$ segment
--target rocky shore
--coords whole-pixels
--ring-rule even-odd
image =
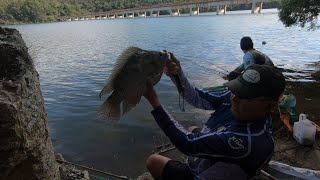
[[[48,118],[44,106],[44,100],[40,88],[39,75],[34,66],[33,61],[28,53],[28,49],[20,34],[17,30],[4,28],[0,28],[0,163],[0,180],[15,179],[42,180],[46,179],[50,180],[71,179],[89,179],[87,172],[78,170],[67,165],[58,163],[55,157],[48,127]],[[77,172],[77,176],[73,175]]]

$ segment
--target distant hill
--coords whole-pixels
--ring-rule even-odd
[[[153,5],[157,5],[170,3],[185,2],[195,2],[195,0],[0,0],[0,24],[28,23],[35,23],[48,22],[55,21],[57,17],[62,16],[74,16],[91,13],[100,12],[104,12],[112,10],[134,8],[143,7],[147,7]],[[246,9],[250,9],[252,5],[236,5],[228,8],[228,10],[232,9],[235,10]],[[279,7],[278,1],[273,3],[264,3],[263,8],[275,8]],[[202,9],[199,11],[215,11],[215,7],[211,7],[213,8]],[[196,0],[198,2],[202,1]]]

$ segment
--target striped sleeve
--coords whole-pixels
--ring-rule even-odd
[[[184,87],[184,91],[183,98],[191,105],[197,108],[208,110],[216,110],[221,104],[230,102],[230,93],[228,93],[217,94],[210,92],[206,92],[199,89],[190,84],[189,80],[187,79],[182,70],[181,69],[178,73],[179,78],[183,87]],[[176,84],[175,80],[171,76],[172,81]]]
[[[183,153],[187,155],[192,156],[207,158],[218,158],[237,159],[244,158],[250,154],[250,141],[249,136],[241,135],[229,132],[217,133],[214,132],[210,133],[192,133],[188,132],[168,113],[166,111],[162,106],[160,106],[153,110],[152,113],[156,121],[160,127],[173,144]]]

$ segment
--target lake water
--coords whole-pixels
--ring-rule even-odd
[[[138,106],[117,123],[104,122],[97,118],[97,110],[103,102],[98,95],[105,84],[116,59],[124,49],[130,46],[137,46],[144,49],[157,50],[167,50],[173,52],[181,62],[184,71],[193,84],[199,87],[217,86],[225,82],[215,71],[225,72],[222,68],[229,71],[238,66],[243,54],[238,44],[242,36],[251,36],[255,44],[255,48],[264,52],[278,65],[282,67],[301,71],[312,70],[310,66],[304,65],[320,60],[320,31],[308,31],[299,27],[285,28],[279,20],[275,10],[264,10],[262,14],[250,14],[248,10],[236,15],[232,13],[228,15],[210,16],[205,15],[197,16],[124,19],[68,22],[12,26],[20,31],[29,48],[40,76],[41,87],[45,101],[45,105],[49,118],[49,125],[55,151],[62,154],[66,160],[118,174],[135,177],[145,171],[145,160],[160,142],[159,138],[162,133],[154,121],[150,113],[152,107],[143,99]],[[198,110],[186,105],[186,112],[179,111],[178,92],[168,77],[164,76],[156,87],[162,103],[173,116],[185,126],[198,125],[206,121],[211,112]],[[262,41],[268,42],[262,46]]]

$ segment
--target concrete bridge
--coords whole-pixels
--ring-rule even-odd
[[[201,1],[192,2],[186,3],[179,3],[163,4],[155,6],[136,8],[129,9],[115,10],[104,12],[92,14],[88,14],[79,16],[62,16],[57,18],[58,21],[78,21],[87,20],[104,19],[127,18],[143,17],[147,17],[147,11],[149,17],[160,17],[160,11],[168,11],[171,16],[180,16],[180,9],[189,9],[189,16],[198,16],[200,13],[200,8],[207,7],[216,7],[216,15],[222,14],[226,14],[227,6],[243,4],[252,4],[251,13],[254,14],[255,12],[262,13],[262,6],[264,2],[269,2],[282,1],[280,0],[203,0]]]

